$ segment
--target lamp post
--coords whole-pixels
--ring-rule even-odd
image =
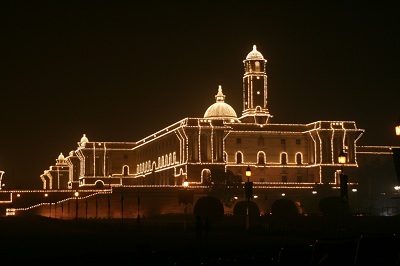
[[[79,192],[77,191],[75,191],[74,196],[75,196],[76,204],[76,215],[75,219],[77,220],[78,216],[78,200]]]
[[[137,206],[138,209],[137,220],[138,225],[140,222],[140,198],[139,189],[138,187],[138,191]]]
[[[396,174],[397,175],[398,185],[400,185],[400,147],[393,147],[392,149],[394,162]],[[395,126],[395,130],[396,136],[399,136],[400,138],[400,120],[399,118],[397,125]]]
[[[348,202],[348,176],[344,174],[343,168],[344,170],[344,165],[347,161],[347,157],[345,151],[344,153],[344,149],[342,149],[338,156],[338,161],[340,165],[341,163],[340,180],[340,189],[342,202],[343,204],[347,204]]]
[[[398,184],[394,187],[396,191],[396,196],[393,198],[399,198],[400,184],[400,147],[393,147],[392,149],[394,164],[396,174],[397,178]],[[395,130],[396,136],[399,136],[400,138],[400,120],[399,118],[397,125],[395,126]]]
[[[348,176],[344,174],[344,164],[346,163],[347,159],[346,152],[345,154],[344,149],[342,149],[339,154],[338,157],[338,161],[340,165],[341,163],[340,178],[340,198],[341,218],[341,232],[343,229],[343,223],[344,209],[348,204]]]
[[[187,179],[188,178],[186,178],[183,183],[183,189],[180,189],[178,192],[178,196],[179,204],[182,203],[186,204],[185,205],[184,212],[184,232],[186,232],[187,226],[187,207],[188,203],[194,204],[193,203],[193,190],[190,190],[188,189],[189,183]]]
[[[247,233],[249,229],[249,206],[250,200],[252,197],[252,182],[250,182],[250,178],[252,173],[250,168],[249,165],[246,169],[246,172],[247,182],[245,182],[245,187],[246,205],[246,229]]]
[[[184,219],[185,217],[184,222],[184,230],[186,233],[187,223],[187,202],[188,204],[187,200],[185,200],[185,204],[184,215],[185,215]],[[183,184],[184,190],[185,188],[185,193],[187,193],[188,183],[188,182],[187,178],[186,178]]]
[[[113,175],[109,174],[109,188],[110,192],[106,195],[108,195],[107,199],[108,201],[108,222],[110,219],[110,201],[111,185],[111,176]]]

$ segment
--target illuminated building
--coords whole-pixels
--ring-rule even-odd
[[[344,167],[348,173],[357,168],[357,143],[365,129],[359,129],[354,121],[319,121],[307,124],[274,124],[267,105],[268,93],[266,67],[267,61],[255,46],[243,61],[244,65],[243,88],[243,108],[241,116],[227,103],[221,85],[218,89],[214,101],[201,118],[185,118],[152,134],[141,140],[129,142],[94,141],[84,134],[78,144],[77,149],[72,151],[65,157],[61,153],[56,161],[56,165],[52,166],[40,176],[43,183],[43,190],[74,191],[102,191],[109,188],[123,189],[136,192],[135,188],[157,191],[163,188],[169,191],[174,191],[187,179],[189,186],[197,190],[198,197],[202,194],[204,181],[213,169],[218,168],[231,171],[237,175],[242,175],[245,182],[245,169],[250,166],[252,173],[250,181],[254,183],[254,193],[258,195],[257,202],[261,210],[268,211],[273,200],[283,196],[304,202],[312,198],[318,185],[326,185],[334,190],[340,188],[338,170],[341,165],[337,160],[338,155],[343,148],[347,153],[347,161]],[[357,183],[354,174],[349,176],[349,187],[356,187]],[[171,192],[172,197],[176,197],[175,192]],[[88,198],[93,193],[87,192]],[[243,199],[245,195],[237,195]]]

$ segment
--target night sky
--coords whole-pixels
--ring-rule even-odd
[[[133,1],[105,3],[97,1],[80,5],[71,1],[46,1],[45,5],[38,1],[3,1],[0,5],[0,84],[1,90],[0,169],[5,171],[4,179],[15,187],[41,186],[40,175],[54,163],[61,151],[66,157],[85,133],[90,141],[136,141],[186,117],[202,117],[207,108],[216,101],[214,97],[220,84],[227,101],[241,116],[242,108],[242,91],[243,61],[254,44],[267,60],[268,90],[268,108],[273,117],[271,123],[309,123],[321,120],[344,120],[355,121],[358,127],[366,130],[357,145],[400,145],[400,140],[394,135],[394,125],[400,117],[399,103],[400,97],[400,23],[397,9],[384,1],[358,4],[351,1],[251,1],[159,1]]]

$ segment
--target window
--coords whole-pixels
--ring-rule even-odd
[[[123,175],[126,176],[128,175],[128,166],[124,166],[123,169]]]
[[[242,162],[242,155],[239,151],[236,156],[236,162],[237,164],[241,164]]]
[[[301,144],[301,140],[300,139],[296,139],[296,144],[299,145]]]
[[[266,155],[262,152],[259,152],[258,155],[258,164],[265,164],[265,159],[264,155]]]
[[[280,178],[282,178],[282,182],[285,183],[287,182],[287,176],[285,175]]]
[[[124,159],[128,159],[128,155],[126,154],[124,154]]]
[[[297,182],[300,183],[302,182],[302,176],[297,176]]]
[[[302,164],[302,157],[300,153],[297,153],[296,156],[296,163],[298,164]]]
[[[285,144],[285,139],[281,139],[281,144]]]
[[[282,153],[281,156],[281,164],[287,164],[287,154],[286,153]]]
[[[237,144],[241,144],[241,138],[237,138],[236,141]]]

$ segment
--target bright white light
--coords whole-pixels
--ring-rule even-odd
[[[395,131],[397,136],[400,136],[400,125],[399,125],[395,127]]]

